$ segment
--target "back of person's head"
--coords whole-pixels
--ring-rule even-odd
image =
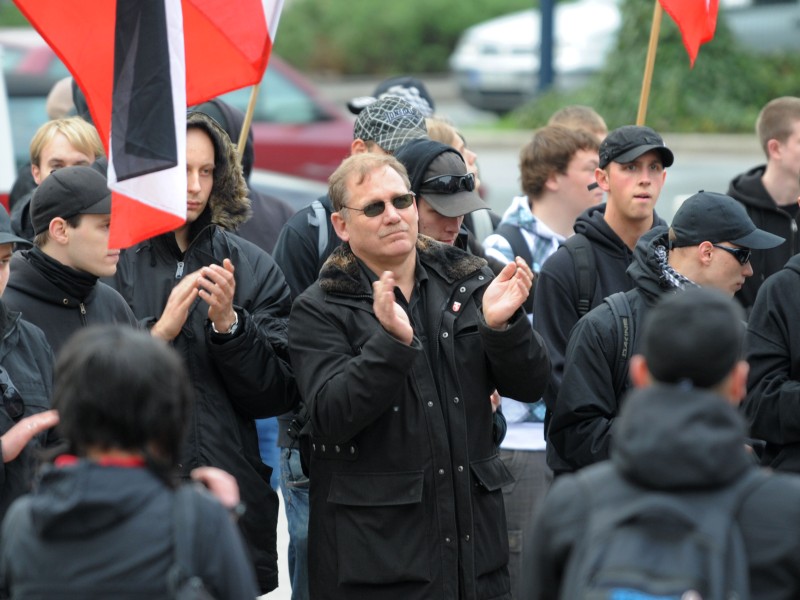
[[[457,140],[461,137],[455,126],[451,123],[442,118],[436,117],[427,117],[425,120],[428,136],[432,140],[455,147]]]
[[[361,140],[369,146],[372,142],[385,152],[392,154],[402,146],[412,140],[427,137],[427,131],[424,116],[411,104],[397,96],[386,96],[364,108],[359,114],[354,125],[354,140]]]
[[[70,450],[79,456],[85,456],[91,451],[119,450],[142,453],[151,464],[165,473],[171,470],[178,461],[185,423],[190,409],[192,387],[182,360],[170,346],[142,331],[116,325],[85,328],[76,333],[60,351],[55,367],[53,405],[60,415],[59,429]]]
[[[34,135],[30,144],[30,159],[32,165],[40,165],[42,151],[53,139],[58,133],[62,134],[74,148],[90,156],[99,157],[104,155],[104,149],[97,131],[94,126],[78,116],[48,121],[41,126]]]
[[[800,121],[800,98],[788,96],[773,99],[764,106],[760,112],[756,121],[756,133],[765,155],[769,157],[768,142],[773,139],[784,143],[793,132],[795,123]]]
[[[560,125],[572,129],[577,129],[586,131],[597,137],[601,141],[608,134],[608,129],[605,121],[594,109],[588,106],[580,105],[568,105],[552,114],[546,125]]]
[[[646,360],[648,370],[655,381],[668,384],[688,383],[697,388],[713,388],[725,380],[739,361],[743,359],[743,346],[745,331],[745,314],[739,303],[717,290],[709,288],[691,288],[679,293],[666,295],[648,313],[643,322],[640,345],[640,352]]]
[[[61,79],[55,83],[48,94],[46,102],[46,111],[49,119],[57,119],[72,116],[76,113],[72,91],[72,77],[68,76]]]
[[[572,129],[559,125],[549,125],[535,131],[532,140],[520,151],[520,174],[522,190],[532,201],[543,194],[548,179],[555,174],[565,174],[571,160],[579,150],[598,151],[599,143],[595,137],[586,131]]]
[[[397,172],[409,190],[411,186],[407,171],[403,164],[394,157],[389,155],[370,153],[362,153],[352,155],[343,161],[329,178],[329,194],[334,212],[339,212],[348,205],[349,192],[348,187],[352,181],[356,186],[360,185],[375,171],[388,167]]]

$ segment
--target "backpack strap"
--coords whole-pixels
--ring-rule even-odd
[[[633,350],[635,335],[635,325],[629,300],[626,292],[618,292],[605,298],[604,302],[610,307],[616,332],[616,354],[613,365],[613,378],[615,394],[619,399],[627,384],[629,369],[629,360]]]
[[[496,229],[494,233],[503,237],[510,245],[514,255],[522,257],[533,271],[533,257],[527,241],[519,227],[506,223],[501,223]],[[529,315],[533,310],[533,305],[536,277],[534,277],[533,285],[527,298],[523,304],[524,309]]]
[[[566,247],[572,257],[575,268],[575,273],[578,290],[578,301],[577,306],[579,318],[589,312],[595,292],[597,279],[596,262],[593,248],[584,234],[576,233],[565,241],[563,245]]]
[[[318,258],[324,256],[328,243],[327,211],[319,199],[315,199],[311,204],[314,215],[309,215],[308,218],[309,225],[318,227]]]

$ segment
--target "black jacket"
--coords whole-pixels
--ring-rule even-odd
[[[761,462],[776,469],[800,473],[800,331],[797,326],[800,321],[800,256],[793,256],[783,269],[772,276],[760,289],[750,316],[745,342],[746,357],[750,365],[747,396],[741,407],[751,426],[751,436],[767,441]]]
[[[44,332],[53,350],[56,355],[69,337],[79,329],[90,325],[118,323],[138,327],[137,320],[124,298],[115,290],[99,280],[87,297],[82,301],[64,290],[49,279],[29,260],[29,253],[34,250],[23,250],[14,254],[11,263],[11,276],[2,298],[12,310],[19,311],[25,320],[34,324]]]
[[[748,311],[752,308],[758,291],[765,279],[782,268],[790,257],[800,252],[800,235],[798,235],[798,224],[800,224],[800,211],[793,217],[790,213],[777,206],[774,200],[768,193],[761,180],[766,168],[762,164],[736,177],[730,183],[728,194],[743,204],[755,225],[759,228],[785,238],[786,242],[770,250],[752,250],[751,261],[754,275],[748,278],[741,289],[737,292],[736,297]]]
[[[627,399],[616,427],[618,431],[609,461],[589,468],[607,472],[604,485],[587,497],[571,475],[557,478],[544,501],[530,546],[535,558],[525,574],[534,592],[526,600],[557,599],[567,562],[585,530],[591,503],[619,494],[622,479],[647,489],[675,493],[721,490],[754,466],[744,444],[745,427],[736,411],[721,397],[707,391],[658,385],[648,389],[635,391]],[[748,558],[752,600],[788,600],[800,597],[800,537],[794,533],[800,525],[800,478],[776,474],[749,493],[740,509],[738,519]]]
[[[49,410],[53,379],[53,355],[42,331],[21,319],[18,313],[10,312],[0,301],[0,323],[3,332],[0,341],[0,363],[25,403],[23,417]],[[39,461],[38,450],[53,443],[56,436],[50,431],[41,433],[32,440],[15,460],[4,464],[0,459],[0,517],[4,516],[12,501],[21,495],[30,491],[34,473]],[[0,405],[0,434],[7,432],[15,423],[4,407]]]
[[[173,564],[173,492],[145,468],[107,467],[80,460],[75,465],[47,468],[36,491],[13,505],[3,526],[0,548],[0,578],[3,590],[16,599],[72,598],[169,599],[174,597],[167,589],[168,571]],[[194,529],[193,569],[215,598],[235,600],[254,598],[257,593],[253,571],[240,536],[225,510],[206,494],[195,494],[196,522]]]
[[[552,366],[550,381],[543,396],[547,407],[545,426],[548,426],[562,381],[567,343],[572,329],[579,319],[578,308],[578,290],[575,266],[569,251],[562,246],[546,260],[537,279],[534,300],[535,328],[545,341]],[[590,308],[597,306],[610,294],[631,289],[635,283],[626,272],[633,259],[633,253],[604,220],[605,203],[585,210],[576,220],[573,231],[585,235],[590,242],[594,251],[597,275],[594,295]],[[548,464],[559,471],[564,468],[548,445]],[[653,227],[667,224],[654,213]]]
[[[234,170],[237,163],[234,146],[220,136],[220,146],[226,148],[230,172],[215,171],[212,192],[206,209],[189,228],[190,244],[182,254],[171,232],[140,243],[122,253],[115,278],[115,285],[139,319],[151,322],[160,317],[172,289],[182,276],[210,264],[222,264],[226,257],[234,263],[236,287],[233,302],[239,321],[239,328],[233,336],[213,334],[208,317],[208,305],[198,297],[191,306],[187,321],[172,344],[183,357],[195,389],[195,401],[182,458],[182,469],[185,474],[198,465],[211,465],[224,469],[236,477],[247,511],[239,522],[254,559],[262,595],[278,586],[276,536],[278,499],[269,482],[272,469],[261,462],[254,419],[278,415],[292,408],[296,400],[294,382],[288,362],[287,321],[291,305],[289,291],[280,269],[266,252],[231,232],[248,216],[249,208],[243,177]]]
[[[521,309],[504,332],[489,330],[481,316],[481,296],[493,276],[483,260],[420,235],[417,245],[420,317],[427,325],[415,323],[415,338],[410,346],[398,341],[383,329],[374,315],[371,283],[347,244],[337,249],[325,264],[318,281],[295,301],[290,322],[290,350],[301,394],[310,407],[313,430],[310,481],[309,561],[311,596],[317,600],[355,598],[392,599],[509,599],[510,589],[507,565],[509,551],[501,487],[513,480],[500,459],[492,435],[492,411],[487,397],[496,386],[502,395],[531,403],[540,397],[550,367],[541,339],[533,332]]]
[[[573,330],[567,347],[564,376],[549,425],[548,439],[560,461],[550,466],[556,472],[573,471],[608,458],[609,448],[614,438],[614,424],[620,410],[622,396],[630,386],[629,381],[614,382],[615,365],[620,353],[617,323],[608,304],[602,303],[581,318]],[[631,352],[635,353],[638,347],[635,332],[640,330],[647,311],[665,291],[661,281],[661,271],[654,251],[657,246],[668,247],[668,228],[658,226],[642,236],[637,244],[628,273],[636,287],[626,292],[631,309],[631,319],[634,324],[634,338]]]

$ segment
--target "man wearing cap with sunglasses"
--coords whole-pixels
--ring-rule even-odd
[[[578,321],[570,337],[566,352],[564,376],[548,431],[549,438],[564,466],[557,473],[573,471],[608,458],[609,449],[614,442],[615,424],[623,396],[630,386],[627,376],[627,358],[637,351],[639,339],[636,334],[649,310],[661,296],[697,286],[717,289],[732,297],[753,273],[749,260],[752,249],[764,250],[780,246],[784,239],[757,228],[742,205],[727,195],[702,191],[687,199],[675,214],[671,228],[657,227],[643,235],[636,247],[633,261],[627,272],[636,285],[632,290],[615,294]],[[617,298],[628,311],[612,308]]]
[[[531,284],[531,272],[522,259],[510,264],[495,278],[482,259],[418,234],[417,209],[404,167],[393,157],[365,153],[347,159],[331,177],[329,193],[336,211],[331,219],[343,243],[325,262],[318,281],[295,300],[289,326],[289,346],[298,386],[311,414],[310,472],[309,575],[312,598],[339,599],[360,597],[422,599],[509,598],[510,586],[507,565],[509,555],[501,488],[513,479],[497,455],[492,428],[492,408],[486,397],[492,389],[527,403],[540,396],[550,369],[542,341],[532,330],[521,308]]]

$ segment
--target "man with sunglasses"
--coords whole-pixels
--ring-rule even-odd
[[[783,243],[784,239],[757,228],[742,205],[727,195],[702,191],[687,199],[675,214],[671,228],[656,227],[641,237],[634,251],[633,261],[627,272],[636,286],[631,290],[612,295],[578,321],[570,337],[566,353],[564,375],[548,431],[549,440],[565,464],[557,473],[573,471],[608,458],[610,446],[614,443],[615,423],[623,396],[630,386],[627,376],[627,358],[638,350],[637,332],[646,314],[661,296],[700,286],[717,289],[732,297],[753,273],[749,260],[752,249],[770,249]]]
[[[510,586],[507,565],[509,555],[501,488],[513,479],[497,455],[488,393],[493,389],[524,402],[536,401],[548,379],[549,363],[542,341],[532,330],[521,307],[530,289],[532,272],[521,259],[510,263],[496,278],[482,259],[418,234],[418,211],[404,166],[391,156],[363,154],[349,157],[331,177],[329,193],[334,205],[333,224],[344,243],[325,262],[318,281],[294,302],[289,332],[289,346],[298,386],[311,414],[310,468],[309,575],[311,597],[330,600],[361,597],[418,599],[509,598]]]

